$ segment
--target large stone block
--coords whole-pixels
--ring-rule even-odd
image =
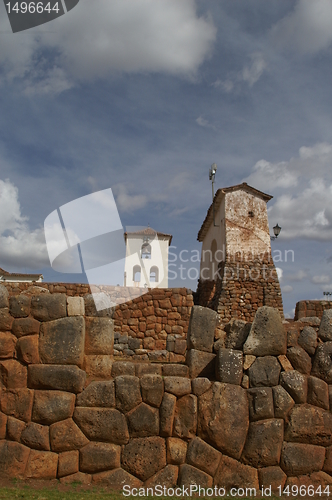
[[[146,403],[151,405],[155,407],[159,407],[162,401],[163,396],[164,392],[164,386],[162,377],[160,375],[152,374],[146,374],[141,377],[140,381],[143,401]]]
[[[57,452],[61,452],[79,449],[88,444],[88,439],[74,422],[71,418],[66,420],[55,423],[50,426],[50,439],[51,447],[52,451]]]
[[[121,468],[119,468],[114,470],[97,473],[92,476],[92,480],[93,484],[98,484],[104,485],[113,490],[123,490],[124,486],[131,489],[134,488],[138,488],[143,485],[141,481]]]
[[[253,388],[248,390],[247,392],[249,404],[249,412],[251,421],[255,421],[272,418],[274,417],[274,406],[273,401],[272,388],[266,387],[261,388]]]
[[[33,403],[33,391],[26,389],[16,389],[12,390],[5,390],[1,391],[0,404],[1,411],[7,415],[12,416],[20,420],[27,422],[31,420],[32,407]]]
[[[75,317],[69,317],[47,322],[41,325],[39,341],[39,349],[41,361],[47,364],[65,364],[77,365],[82,368],[84,357],[85,327],[84,318],[80,316]]]
[[[20,318],[29,316],[30,310],[30,303],[31,299],[29,296],[20,294],[22,295],[14,296],[10,297],[9,302],[9,311],[11,315],[15,318]]]
[[[15,349],[17,338],[9,332],[0,332],[0,359],[8,358],[12,358],[14,357]]]
[[[109,302],[110,304],[109,298],[106,294],[102,293],[96,293],[92,294],[88,294],[84,296],[85,309],[85,313],[86,317],[109,317],[111,318],[114,312],[113,308],[109,307]],[[97,311],[95,304],[95,298],[98,303],[100,310]]]
[[[40,423],[38,424],[50,425],[56,422],[70,418],[73,414],[75,406],[75,395],[71,393],[61,391],[41,390],[34,390],[34,400],[32,412],[32,421]]]
[[[320,446],[316,446],[309,444],[296,443],[284,442],[282,447],[281,460],[280,464],[282,468],[288,476],[297,476],[301,474],[306,474],[321,470],[323,468],[325,456],[325,448]]]
[[[26,426],[21,435],[21,442],[30,448],[38,450],[43,450],[48,451],[50,450],[49,429],[48,427],[33,422],[29,422]]]
[[[261,468],[258,471],[259,477],[260,487],[267,488],[271,487],[272,493],[279,493],[279,487],[283,488],[286,482],[287,476],[279,466],[269,466],[271,467]]]
[[[328,384],[319,378],[310,376],[308,379],[308,393],[307,400],[308,404],[315,405],[313,406],[318,406],[327,410],[329,410],[329,393]]]
[[[217,354],[216,361],[216,378],[218,381],[237,385],[241,384],[243,373],[243,355],[242,351],[224,348],[220,348]]]
[[[18,338],[19,338],[26,335],[32,335],[39,334],[40,326],[40,322],[33,318],[30,317],[26,318],[15,319],[12,325],[12,333]]]
[[[121,447],[111,443],[106,443],[94,442],[96,443],[91,443],[80,449],[80,469],[82,472],[93,473],[101,472],[101,471],[119,468],[121,465],[120,461],[121,455]]]
[[[312,366],[311,362],[311,358],[305,350],[298,346],[295,346],[287,349],[287,357],[291,363],[294,369],[301,373],[306,375],[310,374]]]
[[[63,477],[60,478],[60,483],[63,484],[68,484],[70,485],[76,483],[74,484],[85,485],[90,485],[92,481],[92,477],[90,474],[86,474],[82,472],[76,472],[76,473]]]
[[[154,436],[159,435],[159,412],[157,408],[154,408],[142,402],[141,404],[129,412],[127,415],[130,437],[143,437]]]
[[[189,442],[187,454],[187,463],[194,466],[212,476],[214,476],[217,470],[221,457],[221,453],[216,450],[204,441],[198,437],[195,437]]]
[[[0,382],[8,389],[16,389],[23,388],[27,387],[27,367],[22,364],[14,359],[9,359],[0,362]]]
[[[141,378],[146,375],[157,375],[161,376],[162,374],[162,366],[157,364],[147,363],[138,363],[140,364],[133,365],[134,369],[134,373],[127,373],[131,375],[135,375],[140,378]]]
[[[305,403],[307,400],[307,377],[299,372],[295,370],[292,371],[282,372],[280,378],[280,383],[283,388],[287,391],[297,404]]]
[[[304,327],[298,338],[298,344],[310,355],[314,355],[317,345],[317,334],[314,328],[310,327],[311,326],[307,326],[305,327]]]
[[[74,420],[90,440],[111,442],[117,444],[126,444],[129,439],[129,433],[125,416],[117,410],[108,408],[91,408],[77,407],[74,412]]]
[[[47,480],[56,479],[57,475],[58,459],[58,454],[48,451],[43,451],[31,450],[29,457],[27,466],[25,474],[25,477],[31,479],[40,479]]]
[[[68,316],[84,316],[85,314],[85,310],[84,301],[83,297],[67,297],[67,312]]]
[[[192,392],[197,396],[199,396],[206,392],[211,387],[212,383],[209,379],[205,378],[201,377],[203,378],[197,378],[192,380]]]
[[[188,366],[181,364],[175,364],[169,363],[171,364],[166,364],[162,366],[162,374],[164,377],[169,376],[185,377],[189,377],[189,370]]]
[[[211,309],[200,306],[193,306],[191,313],[187,338],[188,340],[188,349],[193,349],[212,353],[216,324],[217,324],[218,314]]]
[[[137,377],[126,375],[122,376],[118,376],[115,380],[116,408],[125,413],[136,407],[136,406],[142,402],[141,394],[140,389],[140,379]]]
[[[328,384],[332,384],[332,341],[328,341],[321,345],[316,349],[316,353],[314,357],[313,364],[312,372],[311,374],[323,380]]]
[[[248,435],[242,456],[242,461],[245,463],[255,467],[263,467],[276,465],[279,463],[284,433],[284,423],[282,419],[268,419],[250,423],[249,428]]]
[[[67,316],[66,298],[65,294],[56,293],[54,294],[43,294],[32,296],[31,301],[31,315],[39,321],[45,322],[55,320]]]
[[[179,398],[176,405],[174,420],[173,434],[177,437],[187,439],[189,439],[195,436],[197,429],[197,397],[191,394]]]
[[[247,465],[245,465],[230,457],[223,455],[221,458],[217,471],[214,478],[214,485],[218,487],[223,487],[228,491],[232,488],[255,488],[257,492],[259,488],[258,473],[257,469]]]
[[[114,333],[113,319],[106,317],[87,317],[86,322],[85,353],[98,355],[99,354],[104,354],[113,355]]]
[[[282,386],[279,385],[272,388],[273,395],[274,409],[274,414],[276,418],[281,418],[288,422],[288,417],[289,413],[295,404],[294,400]]]
[[[13,417],[9,416],[7,421],[7,438],[10,440],[14,441],[21,442],[21,435],[27,424],[24,422]],[[5,439],[6,435],[5,435],[3,439]]]
[[[72,450],[65,452],[59,453],[58,458],[58,477],[60,478],[74,474],[79,471],[79,450]]]
[[[125,470],[144,481],[151,477],[166,466],[166,451],[165,440],[160,437],[148,437],[146,438],[139,438],[131,440],[123,449],[122,456],[122,465]]]
[[[107,379],[111,378],[112,369],[113,361],[112,356],[108,355],[85,355],[84,360],[84,369],[89,377],[93,377]]]
[[[167,463],[170,464],[180,465],[185,463],[186,459],[187,451],[187,443],[179,438],[170,437],[166,439],[167,453]]]
[[[173,394],[178,397],[180,397],[191,393],[191,383],[190,379],[182,377],[169,376],[165,376],[167,377],[164,377],[165,391],[169,393]]]
[[[322,317],[318,332],[318,337],[324,341],[332,341],[332,309],[329,309],[324,311]]]
[[[39,335],[31,335],[33,336],[28,336],[18,339],[16,346],[18,358],[23,362],[27,364],[38,364],[40,360],[39,357]]]
[[[221,451],[236,458],[240,458],[245,442],[249,425],[249,409],[247,396],[245,390],[239,386],[223,383],[215,382],[209,390],[198,398],[198,436],[208,442]]]
[[[211,488],[213,484],[213,478],[206,473],[192,466],[187,464],[180,465],[179,478],[179,486],[184,488],[197,487],[197,492],[199,487],[204,488]]]
[[[135,376],[135,367],[134,363],[127,361],[116,361],[113,363],[112,370],[112,377],[115,378],[119,376],[126,375],[127,375]]]
[[[307,405],[297,406],[296,404],[291,411],[289,417],[289,422],[285,430],[285,440],[287,441],[311,444],[322,446],[328,446],[332,445],[332,414],[324,409],[305,404]]]
[[[14,319],[10,314],[8,308],[4,308],[0,309],[0,331],[9,331],[11,330]]]
[[[83,392],[77,395],[76,406],[83,407],[103,407],[110,408],[115,407],[115,395],[114,380],[109,380],[107,381],[93,381],[85,388]]]
[[[6,435],[7,421],[7,415],[3,414],[5,413],[0,412],[0,440],[5,439]]]
[[[326,473],[331,474],[332,474],[332,446],[330,446],[326,448],[326,452],[324,464],[323,469]]]
[[[163,399],[160,408],[160,435],[165,437],[172,436],[173,430],[174,420],[176,405],[177,397],[169,393],[164,393]]]
[[[176,487],[177,483],[178,475],[178,467],[174,465],[167,465],[167,466],[147,480],[144,484],[145,488],[154,488],[161,485],[166,488],[172,488]]]
[[[24,474],[30,453],[30,449],[27,447],[19,443],[2,440],[0,443],[0,474],[8,478],[22,478]]]
[[[50,365],[29,365],[28,370],[28,383],[29,387],[37,389],[48,389],[64,391],[76,393],[82,392],[87,374],[76,366]]]
[[[224,337],[225,347],[228,348],[238,350],[242,350],[244,344],[250,332],[251,324],[239,319],[233,319],[225,325],[225,339]]]
[[[263,306],[258,309],[253,322],[247,339],[243,347],[244,354],[249,354],[257,356],[276,356],[282,354],[286,354],[287,348],[287,335],[282,323],[279,311],[271,307]]]
[[[263,357],[258,357],[250,367],[248,371],[249,379],[250,383],[250,387],[263,387],[261,386],[269,387],[278,385],[279,381],[279,377],[281,369],[280,365],[278,361],[275,357],[271,356],[267,356]]]
[[[216,355],[211,353],[201,351],[193,349],[187,351],[187,355],[186,360],[189,370],[190,378],[193,379],[197,377],[201,377],[214,378],[215,370],[215,361]]]
[[[5,286],[1,285],[0,286],[0,308],[8,308],[9,306],[9,293]]]

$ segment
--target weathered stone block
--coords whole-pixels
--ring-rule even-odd
[[[258,470],[260,487],[266,488],[271,487],[272,493],[279,493],[278,486],[283,490],[287,477],[287,476],[279,466],[269,466],[271,467],[261,468]]]
[[[188,366],[181,364],[174,364],[170,363],[162,366],[162,374],[164,377],[168,376],[185,377],[189,377],[189,370]]]
[[[67,392],[57,391],[52,391],[34,390],[34,400],[32,412],[32,420],[41,424],[50,425],[56,422],[70,418],[73,414],[75,406],[75,395]]]
[[[29,316],[30,310],[30,302],[31,300],[29,296],[24,295],[20,294],[22,295],[14,296],[10,297],[9,302],[9,311],[11,315],[15,318],[20,318]]]
[[[77,395],[76,406],[81,407],[105,407],[110,408],[115,407],[115,395],[114,380],[109,380],[107,381],[96,381],[92,382],[85,388],[83,392]]]
[[[249,411],[247,395],[245,390],[239,386],[223,383],[215,382],[208,391],[198,398],[198,436],[208,442],[221,451],[236,458],[240,458],[245,442],[249,425]]]
[[[58,459],[58,454],[48,451],[43,451],[31,450],[29,457],[25,474],[26,478],[33,479],[42,479],[47,480],[56,479],[57,475]]]
[[[317,334],[314,328],[310,327],[311,326],[307,326],[305,327],[304,327],[298,338],[298,344],[310,355],[314,355],[317,345]]]
[[[27,369],[24,365],[17,361],[13,359],[9,359],[0,362],[0,380],[4,386],[8,389],[16,389],[23,388],[27,387]]]
[[[31,449],[21,444],[4,440],[0,442],[0,474],[8,478],[22,478],[24,474],[27,464]]]
[[[5,439],[6,435],[7,421],[7,415],[3,414],[5,413],[0,412],[0,440],[3,439]],[[1,293],[1,289],[0,291]]]
[[[47,322],[41,325],[39,340],[39,350],[41,361],[47,364],[70,364],[82,367],[84,358],[85,325],[83,317],[78,316],[76,317],[69,317]]]
[[[12,331],[14,335],[18,338],[19,338],[26,335],[30,335],[39,334],[40,326],[40,322],[34,319],[35,318],[27,317],[29,318],[25,318],[15,319],[12,325]]]
[[[197,429],[197,397],[191,394],[179,398],[176,405],[175,412],[173,434],[177,437],[182,438],[189,439],[195,436]]]
[[[85,314],[85,310],[84,301],[83,297],[67,297],[67,312],[68,316],[84,316]]]
[[[80,470],[83,472],[94,473],[106,470],[115,469],[120,467],[121,447],[117,445],[109,443],[90,443],[82,448],[80,450]]]
[[[305,474],[319,471],[323,468],[325,456],[325,451],[324,447],[308,444],[284,442],[282,447],[281,460],[280,464],[282,468],[288,476],[297,476],[301,474]]]
[[[323,446],[328,446],[332,445],[332,414],[324,409],[305,404],[301,406],[294,406],[289,415],[289,422],[285,430],[285,441],[299,442]]]
[[[11,330],[14,319],[10,314],[8,308],[4,308],[0,309],[0,331],[9,331]]]
[[[189,442],[187,456],[187,463],[194,466],[212,476],[214,476],[218,468],[221,457],[221,453],[216,450],[204,441],[198,437],[195,437]]]
[[[7,415],[12,416],[20,420],[27,422],[31,420],[32,407],[33,401],[33,391],[26,389],[16,389],[12,390],[4,390],[1,392],[0,403],[1,411]]]
[[[1,285],[0,286],[0,308],[8,308],[9,306],[9,293],[5,286]]]
[[[60,483],[63,484],[70,484],[74,483],[82,485],[90,485],[92,481],[92,477],[90,474],[86,474],[81,472],[76,472],[76,473],[63,477],[60,478]]]
[[[26,426],[21,435],[21,439],[22,443],[31,448],[38,450],[43,450],[48,451],[50,450],[49,429],[48,427],[33,422],[29,422]]]
[[[312,372],[311,374],[323,380],[329,384],[332,384],[332,341],[328,341],[321,345],[316,349],[316,353],[314,357],[313,364]]]
[[[279,355],[278,358],[278,360],[281,366],[284,371],[289,371],[294,370],[294,368],[291,363],[289,359],[288,359],[286,355]]]
[[[88,294],[84,296],[85,309],[85,313],[86,317],[112,317],[114,310],[113,308],[109,307],[110,302],[109,298],[105,293],[97,293],[92,294]],[[95,304],[95,299],[101,309],[97,311]]]
[[[188,340],[188,349],[193,349],[212,353],[213,349],[214,335],[218,317],[218,313],[211,309],[200,306],[193,306],[190,318],[187,338]]]
[[[274,417],[274,406],[273,401],[272,388],[267,387],[265,388],[253,388],[248,390],[247,392],[249,404],[249,408],[250,420],[253,421],[272,418]]]
[[[291,363],[294,369],[304,374],[310,374],[312,365],[311,364],[311,358],[305,350],[298,346],[295,346],[287,349],[287,356]]]
[[[182,464],[184,465],[180,465],[179,476],[179,486],[186,488],[190,487],[191,485],[195,485],[202,488],[211,488],[213,484],[213,478],[209,475],[202,471],[192,466],[187,464]]]
[[[215,373],[215,361],[216,355],[214,354],[192,349],[187,352],[187,356],[186,360],[189,370],[190,378],[193,379],[197,377],[202,377],[213,378]]]
[[[307,403],[316,406],[329,410],[329,394],[328,385],[322,380],[318,378],[310,376],[308,379],[308,390]]]
[[[142,481],[120,468],[114,470],[97,473],[92,476],[92,482],[98,484],[106,485],[112,490],[122,490],[125,485],[127,485],[131,488],[138,488],[142,485]]]
[[[211,386],[212,382],[209,379],[205,378],[198,378],[192,380],[192,392],[197,396],[199,396],[206,392]]]
[[[24,422],[13,417],[9,416],[8,418],[7,425],[7,438],[14,441],[21,442],[21,435],[27,424]],[[6,434],[3,438],[4,439],[6,438]]]
[[[82,392],[85,383],[86,373],[82,370],[75,366],[49,365],[29,365],[28,370],[28,381],[29,387],[39,389],[50,389],[77,393]]]
[[[136,406],[142,402],[141,394],[140,389],[140,382],[139,378],[134,376],[124,375],[125,376],[120,376],[115,379],[116,408],[125,413],[136,407]]]
[[[157,375],[161,376],[162,374],[162,366],[157,364],[147,363],[138,363],[140,364],[133,365],[135,370],[133,374],[140,378],[144,376],[145,375]],[[127,373],[131,375],[132,373]]]
[[[332,310],[330,309],[326,309],[328,310],[324,310],[320,324],[318,332],[318,337],[324,341],[332,341]]]
[[[224,487],[228,491],[232,488],[252,488],[259,489],[258,472],[256,468],[245,465],[230,457],[223,455],[221,458],[220,463],[214,478],[214,485],[218,487]]]
[[[241,384],[243,373],[243,355],[242,351],[233,350],[233,349],[220,348],[217,355],[216,360],[216,378],[218,381],[237,385]]]
[[[294,406],[295,402],[286,390],[281,386],[279,385],[272,388],[273,394],[274,410],[274,414],[276,418],[281,418],[288,422],[288,417],[289,413]]]
[[[170,437],[166,439],[167,455],[167,463],[172,464],[179,465],[185,463],[186,459],[187,451],[187,443],[179,438]]]
[[[268,419],[250,423],[249,428],[248,435],[242,455],[242,461],[245,463],[255,467],[263,467],[276,465],[279,463],[284,433],[284,423],[282,419]]]
[[[79,450],[73,450],[71,451],[63,452],[58,454],[58,477],[60,478],[74,474],[79,471]]]
[[[135,375],[135,367],[134,363],[125,361],[117,361],[113,363],[112,370],[112,377],[115,378],[119,376],[126,375],[136,376]]]
[[[129,436],[126,419],[124,415],[117,410],[106,408],[91,408],[77,407],[74,412],[74,420],[90,440],[111,442],[117,444],[124,444],[128,442]]]
[[[160,375],[146,374],[148,375],[143,375],[140,381],[143,401],[155,407],[159,407],[162,401],[164,390],[163,380]]]
[[[280,383],[283,388],[287,391],[297,404],[305,403],[307,400],[307,377],[299,372],[295,370],[294,371],[282,372],[280,378]]]
[[[165,437],[172,436],[173,430],[175,412],[177,397],[169,393],[164,393],[163,399],[160,408],[160,435]]]
[[[250,367],[248,371],[249,379],[250,383],[250,387],[263,387],[261,386],[269,387],[278,385],[279,381],[279,377],[281,369],[280,365],[275,357],[271,356],[267,356],[263,357],[258,357],[255,361]]]
[[[111,318],[95,317],[86,317],[86,323],[85,352],[87,354],[96,354],[94,355],[103,354],[113,355],[114,334],[114,330],[113,321]]]
[[[84,355],[84,368],[87,375],[91,377],[102,378],[109,378],[111,377],[113,361],[112,356],[108,355]]]
[[[0,332],[0,358],[10,358],[14,357],[15,349],[17,338],[9,332]]]
[[[16,346],[18,356],[20,360],[27,364],[39,364],[39,338],[37,334],[32,336],[28,336],[18,339]]]
[[[182,377],[169,376],[165,376],[167,377],[164,377],[165,391],[175,395],[175,396],[180,397],[191,393],[191,383],[190,379]]]
[[[329,474],[331,474],[332,472],[332,446],[330,446],[326,448],[325,462],[324,460],[324,462],[323,471]]]
[[[244,354],[249,354],[257,356],[276,356],[282,354],[286,354],[287,346],[287,335],[283,326],[279,311],[271,307],[263,306],[258,309],[253,322],[247,339],[243,347]]]
[[[129,412],[127,415],[130,437],[143,437],[154,436],[159,435],[159,412],[157,408],[153,408],[145,403],[141,403],[141,404]]]
[[[39,321],[50,321],[58,319],[67,316],[66,299],[66,294],[54,293],[56,294],[43,294],[36,296],[32,296],[31,301],[31,315]]]
[[[158,485],[161,485],[166,488],[172,488],[176,487],[177,483],[178,475],[178,468],[174,465],[167,465],[167,466],[150,478],[145,482],[145,488],[154,488]]]
[[[73,421],[71,418],[66,420],[54,423],[50,427],[50,436],[51,450],[57,452],[61,452],[79,449],[88,444],[88,440],[87,438],[80,429]]]
[[[145,481],[166,466],[166,451],[165,440],[160,437],[148,437],[146,438],[139,438],[131,440],[123,449],[122,456],[122,464],[123,468],[140,479]]]
[[[309,475],[300,475],[297,477],[288,477],[285,486],[286,489],[289,485],[290,491],[293,486],[297,486],[299,492],[300,487],[303,485],[307,488],[312,485],[316,490],[319,486],[322,492],[328,484],[331,488],[332,482],[332,477],[322,471],[314,472]]]
[[[242,320],[234,319],[225,325],[225,336],[224,340],[226,348],[238,350],[242,350],[243,346],[250,332],[251,324]]]

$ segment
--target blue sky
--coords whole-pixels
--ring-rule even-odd
[[[0,8],[0,266],[8,270],[43,272],[45,279],[57,281],[70,279],[50,269],[43,231],[44,220],[56,208],[77,198],[102,189],[112,188],[123,225],[147,225],[172,235],[177,250],[198,250],[197,234],[212,198],[208,170],[213,161],[217,163],[216,188],[246,182],[274,196],[268,204],[271,231],[277,221],[282,228],[281,236],[272,245],[273,250],[294,250],[294,262],[275,262],[282,271],[281,282],[285,312],[290,314],[297,300],[323,298],[323,291],[332,291],[332,118],[331,114],[332,2],[328,0],[124,0],[81,0],[71,12],[45,25],[12,35],[2,2]],[[195,289],[195,280],[186,280],[184,284]]]

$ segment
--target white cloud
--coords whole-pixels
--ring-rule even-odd
[[[316,275],[312,277],[311,281],[315,284],[328,284],[330,281],[330,277],[326,275]]]
[[[1,254],[0,267],[7,268],[28,268],[32,269],[41,268],[49,265],[49,260],[45,244],[44,233],[43,229],[30,230],[27,222],[27,218],[22,216],[17,189],[8,179],[4,181],[0,179],[0,211],[1,215],[0,222],[0,242]]]
[[[250,56],[252,61],[250,66],[247,65],[243,68],[241,77],[243,81],[247,82],[251,88],[259,79],[262,75],[267,65],[262,53],[254,53]]]
[[[282,287],[281,288],[282,293],[291,293],[293,291],[293,287],[289,285],[286,285]]]
[[[287,274],[287,279],[291,281],[301,281],[306,278],[308,277],[308,276],[307,272],[303,270],[300,270],[294,274],[288,275]]]
[[[281,281],[283,276],[283,270],[281,268],[277,267],[276,266],[276,270],[278,277],[279,281]]]
[[[35,85],[44,93],[50,92],[57,93],[69,88],[77,81],[90,81],[123,72],[162,72],[190,77],[194,75],[201,64],[209,56],[216,37],[216,30],[211,17],[197,17],[195,0],[124,0],[118,1],[92,0],[81,0],[75,9],[66,15],[46,25],[32,29],[28,32],[15,34],[15,41],[12,36],[2,37],[0,64],[8,81],[18,78],[24,80],[27,93],[32,93]],[[10,30],[9,23],[2,4],[0,10],[0,30]],[[46,65],[42,55],[46,49],[48,53]]]
[[[331,28],[332,22],[332,4],[331,0],[298,0],[293,11],[275,24],[270,31],[271,40],[273,45],[283,49],[287,49],[304,54],[313,54],[328,47],[332,41],[332,32]]]
[[[195,120],[198,125],[205,128],[209,128],[215,130],[217,130],[218,129],[207,120],[200,116]]]
[[[129,194],[128,190],[128,186],[124,184],[118,184],[113,187],[114,194],[115,192],[116,203],[119,210],[123,212],[127,212],[131,213],[135,210],[143,208],[147,204],[148,200],[147,196],[143,195],[139,195]]]

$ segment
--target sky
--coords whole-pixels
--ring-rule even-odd
[[[179,266],[179,252],[185,248],[193,258],[184,264],[183,279],[171,280],[169,286],[186,286],[196,290],[198,241],[197,235],[211,201],[211,186],[208,175],[210,164],[217,163],[215,188],[225,187],[245,182],[274,196],[268,204],[270,231],[277,222],[282,228],[279,238],[271,243],[282,290],[285,314],[291,317],[297,300],[324,299],[323,292],[332,291],[332,28],[332,2],[328,0],[154,0],[80,0],[77,6],[65,15],[46,24],[18,33],[12,33],[4,5],[0,2],[0,267],[9,271],[42,272],[46,281],[86,281],[86,276],[60,273],[51,268],[45,243],[44,220],[61,206],[86,195],[111,188],[123,226],[150,226],[159,231],[173,235],[173,258]]]

